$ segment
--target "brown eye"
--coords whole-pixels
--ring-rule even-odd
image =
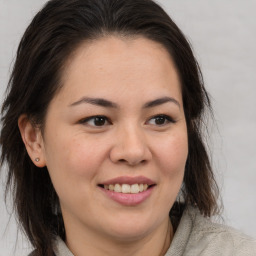
[[[84,119],[79,122],[79,123],[90,126],[99,127],[104,126],[110,124],[110,123],[107,117],[103,116],[91,116],[93,117],[89,117]]]
[[[94,125],[97,126],[102,126],[106,123],[106,119],[103,117],[95,117],[93,120]]]
[[[162,116],[158,116],[160,117],[156,117],[155,120],[155,124],[159,125],[163,125],[166,121],[166,118]]]
[[[158,115],[153,117],[147,122],[152,125],[161,126],[165,125],[169,123],[175,123],[175,122],[170,116],[166,115]]]

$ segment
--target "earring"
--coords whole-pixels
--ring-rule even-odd
[[[35,158],[35,161],[38,162],[40,161],[40,158]]]

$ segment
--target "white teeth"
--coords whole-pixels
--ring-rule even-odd
[[[136,194],[134,193],[139,193],[139,185],[138,184],[135,184],[131,185],[131,193]]]
[[[147,190],[148,186],[147,184],[144,184],[143,187],[144,190]]]
[[[131,189],[131,186],[127,184],[123,184],[122,187],[122,193],[130,193]]]
[[[119,184],[115,184],[114,189],[115,192],[122,192],[122,188]]]
[[[117,184],[111,184],[109,185],[104,185],[104,189],[120,193],[129,193],[136,194],[147,190],[148,188],[148,184],[131,184],[133,185],[125,184],[121,184],[123,185]]]

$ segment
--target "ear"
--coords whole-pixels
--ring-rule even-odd
[[[18,126],[24,143],[27,151],[33,163],[38,167],[44,167],[46,164],[44,155],[44,147],[43,138],[40,129],[33,124],[28,118],[27,115],[24,114],[19,117],[18,122]]]

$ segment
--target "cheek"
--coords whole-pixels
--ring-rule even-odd
[[[54,139],[51,144],[46,148],[47,162],[47,167],[53,184],[57,193],[60,198],[62,203],[66,204],[81,203],[79,195],[90,195],[90,191],[93,186],[95,186],[95,178],[100,168],[100,166],[104,158],[104,147],[100,148],[89,140],[85,143],[81,137],[70,140],[67,136],[63,136]]]
[[[75,141],[71,143],[69,151],[66,157],[68,160],[68,164],[71,169],[72,167],[71,171],[74,175],[83,177],[95,175],[98,171],[101,164],[105,157],[105,152],[104,148],[100,148],[96,145],[92,144],[87,141],[87,143],[84,143]]]
[[[52,138],[50,145],[49,144],[46,150],[47,160],[47,166],[51,176],[52,180],[57,182],[60,180],[64,185],[65,182],[74,186],[78,186],[85,182],[94,182],[94,178],[100,170],[102,164],[106,157],[108,150],[108,143],[103,143],[98,139],[86,137],[84,134],[79,133],[68,136],[67,133],[63,133],[63,135],[59,135],[58,137]]]
[[[179,176],[183,175],[187,158],[188,154],[188,149],[187,134],[185,133],[181,133],[173,136],[168,137],[160,144],[158,144],[158,149],[157,149],[159,162],[158,163],[165,174],[166,175],[173,177],[178,175]]]

